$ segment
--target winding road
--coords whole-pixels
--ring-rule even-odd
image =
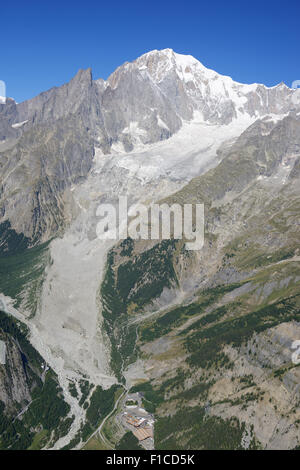
[[[126,388],[117,400],[112,410],[103,420],[100,425],[89,438],[81,447],[82,449],[98,432],[100,437],[107,446],[108,447],[113,450],[115,448],[111,444],[101,432],[102,429],[107,420],[110,418],[118,406],[118,405],[120,401],[124,396],[127,392]]]

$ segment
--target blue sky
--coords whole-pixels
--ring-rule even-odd
[[[79,68],[92,67],[94,78],[106,78],[119,65],[153,49],[171,48],[180,53],[192,54],[205,65],[240,82],[248,83],[259,82],[271,86],[283,81],[289,86],[295,80],[300,80],[300,4],[299,0],[283,1],[270,0],[234,1],[168,0],[136,1],[102,0],[68,1],[18,0],[0,3],[0,79],[6,82],[7,94],[19,101],[32,97],[44,90],[69,81]]]

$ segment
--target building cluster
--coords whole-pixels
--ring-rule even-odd
[[[153,426],[154,420],[143,418],[145,417],[135,417],[130,414],[124,413],[126,424],[133,427],[134,428],[131,428],[133,433],[137,438],[139,441],[143,441],[149,438],[153,439]]]
[[[154,450],[154,425],[155,421],[153,415],[145,410],[142,405],[143,401],[143,394],[139,392],[135,393],[128,394],[123,402],[123,410],[119,416],[120,422],[125,429],[131,431],[138,440],[141,446],[146,450]]]

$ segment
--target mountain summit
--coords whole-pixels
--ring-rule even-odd
[[[218,124],[227,124],[238,118],[246,116],[257,118],[270,113],[283,114],[291,110],[291,101],[296,92],[281,84],[271,88],[259,84],[245,85],[234,81],[229,77],[221,75],[207,68],[192,56],[175,53],[172,49],[165,49],[160,51],[156,50],[146,53],[131,63],[127,63],[120,67],[109,77],[108,82],[112,89],[124,88],[123,81],[134,84],[137,79],[156,90],[157,97],[163,95],[169,102],[169,113],[173,112],[182,120],[192,120],[196,112],[205,121]],[[298,104],[300,104],[300,94],[298,93]],[[135,93],[132,88],[130,93]]]

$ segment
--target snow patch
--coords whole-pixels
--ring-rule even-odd
[[[277,123],[281,121],[286,117],[289,116],[289,113],[285,113],[287,114],[270,114],[264,117],[263,120],[264,122],[268,122],[272,121],[273,123]]]
[[[160,116],[156,117],[158,118],[158,126],[167,130],[170,131],[169,128],[161,118]]]
[[[15,129],[16,129],[20,128],[28,122],[28,120],[26,120],[21,122],[13,124],[12,125],[11,127]]]
[[[123,129],[122,133],[129,134],[130,134],[133,136],[138,136],[138,137],[147,135],[147,132],[139,127],[138,122],[134,121],[132,122],[130,122],[129,126]]]

